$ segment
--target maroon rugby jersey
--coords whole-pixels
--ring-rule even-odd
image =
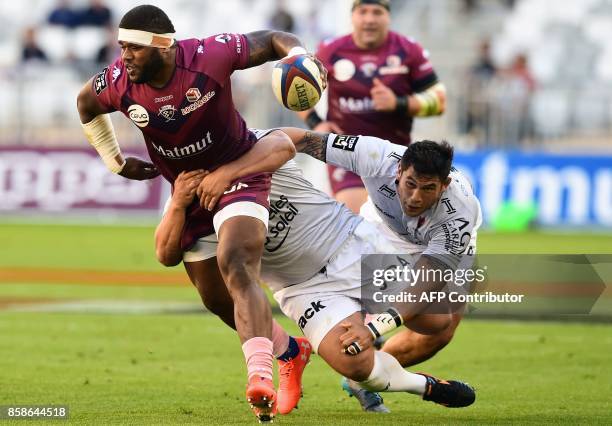
[[[239,157],[251,148],[256,141],[254,135],[247,130],[246,123],[235,108],[232,99],[230,76],[234,70],[246,68],[248,59],[248,44],[243,34],[222,34],[203,39],[190,39],[177,42],[176,55],[176,69],[170,81],[161,90],[145,83],[137,84],[130,82],[120,57],[94,78],[93,87],[99,101],[109,111],[120,111],[134,122],[142,131],[151,160],[167,180],[173,182],[180,172],[198,169],[212,170]]]
[[[377,77],[398,96],[410,95],[424,90],[436,83],[438,79],[423,49],[418,43],[395,32],[390,32],[384,44],[373,50],[362,50],[356,46],[350,34],[326,41],[320,44],[316,55],[329,71],[328,80],[328,107],[327,119],[336,123],[347,133],[374,136],[389,140],[396,144],[409,145],[412,125],[412,118],[404,114],[384,112],[376,112],[373,107],[370,91],[373,85],[373,78]]]
[[[146,84],[138,84],[130,82],[120,57],[93,79],[93,88],[99,101],[108,112],[120,111],[135,123],[142,131],[150,158],[166,179],[173,183],[180,172],[201,169],[212,170],[241,156],[256,143],[256,136],[247,129],[246,123],[235,108],[232,98],[230,76],[235,69],[243,69],[247,66],[249,54],[247,40],[243,34],[221,34],[203,39],[190,39],[177,42],[175,71],[169,82],[161,90]],[[269,189],[269,174],[262,174],[251,178],[248,190],[223,196],[213,213],[201,208],[197,199],[187,209],[186,225],[182,237],[182,249],[187,250],[200,237],[214,233],[212,220],[214,213],[228,203],[242,200],[257,202],[267,207],[267,193]]]

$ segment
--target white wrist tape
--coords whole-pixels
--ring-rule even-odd
[[[303,55],[307,54],[307,53],[306,49],[300,46],[295,46],[288,52],[287,57],[289,57],[299,55]]]
[[[403,324],[403,319],[397,310],[393,308],[389,308],[386,312],[378,315],[371,321],[366,324],[369,330],[372,334],[375,339],[395,329]]]
[[[82,125],[85,134],[89,142],[96,150],[109,170],[116,174],[121,172],[126,163],[122,156],[109,114],[102,114],[97,116],[91,121]]]

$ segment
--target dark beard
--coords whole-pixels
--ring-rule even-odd
[[[142,69],[142,73],[140,77],[135,83],[145,83],[153,79],[158,72],[163,68],[164,64],[163,59],[158,49],[155,49],[152,54],[150,60]]]

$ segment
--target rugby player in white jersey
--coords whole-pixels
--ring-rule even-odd
[[[282,128],[296,144],[297,150],[332,165],[344,168],[360,176],[369,194],[368,202],[361,209],[361,215],[378,226],[379,231],[392,242],[398,253],[412,255],[412,268],[457,268],[460,262],[470,261],[476,250],[477,231],[481,223],[480,203],[474,194],[470,182],[459,172],[451,167],[453,152],[451,146],[424,141],[405,147],[375,137],[325,134],[312,132],[294,128]],[[450,342],[462,317],[462,310],[453,310],[449,325],[436,333],[420,333],[409,327],[392,336],[381,349],[397,358],[403,367],[409,367],[429,359]],[[364,409],[371,411],[386,411],[372,395],[364,395],[351,383],[345,383],[345,389],[356,393]]]
[[[270,224],[262,258],[262,277],[272,289],[284,313],[295,320],[314,348],[333,369],[352,380],[353,384],[373,391],[406,391],[449,407],[462,407],[473,403],[475,396],[473,389],[461,382],[439,380],[427,375],[408,373],[394,357],[384,352],[377,351],[362,338],[370,333],[364,325],[361,302],[361,254],[397,252],[375,226],[350,212],[347,208],[316,189],[302,177],[300,171],[290,162],[277,171],[272,178]],[[225,287],[214,282],[220,277],[210,276],[200,264],[214,259],[217,245],[214,236],[201,239],[190,250],[183,252],[180,246],[180,236],[184,221],[184,208],[192,201],[200,176],[193,172],[178,181],[168,210],[156,231],[156,252],[165,265],[178,264],[182,259],[189,275],[207,306],[211,305],[207,300],[216,300],[214,311],[230,324],[218,304],[230,305],[226,312],[231,312],[231,299],[222,293]],[[333,144],[337,144],[340,137],[333,135],[319,135],[297,129],[284,129],[296,143],[297,149],[322,159]],[[421,331],[435,333],[445,328],[450,321],[447,315],[437,315],[438,320],[432,321],[432,315],[405,314],[400,321]],[[376,316],[368,325],[382,332]],[[223,172],[221,168],[212,173]]]

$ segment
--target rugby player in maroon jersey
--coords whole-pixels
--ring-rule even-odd
[[[353,31],[349,34],[325,40],[320,44],[316,55],[329,71],[328,94],[328,110],[326,120],[321,119],[314,110],[298,113],[314,131],[374,136],[403,145],[409,145],[413,118],[443,114],[445,107],[445,88],[439,81],[426,52],[416,41],[390,30],[390,0],[354,0],[352,10]],[[367,194],[359,176],[340,168],[328,166],[330,184],[335,197],[356,213],[367,200]]]
[[[245,69],[287,56],[307,53],[295,35],[276,31],[260,31],[247,34],[220,34],[202,39],[174,40],[174,25],[162,10],[154,6],[146,5],[133,8],[124,15],[119,25],[118,39],[122,55],[86,83],[78,95],[77,106],[86,136],[110,170],[130,179],[150,179],[160,174],[172,184],[181,172],[204,170],[206,175],[197,189],[197,199],[189,205],[181,241],[182,247],[187,250],[201,237],[217,233],[219,242],[216,258],[210,259],[211,271],[219,269],[234,303],[235,324],[243,346],[249,379],[247,398],[260,420],[270,420],[276,408],[276,394],[272,384],[273,343],[270,305],[258,284],[261,253],[266,236],[270,174],[295,154],[293,144],[284,133],[274,130],[258,141],[235,108],[232,99],[230,76],[234,70]],[[152,164],[135,158],[123,159],[109,116],[112,111],[120,111],[141,130]],[[263,155],[260,147],[264,143],[277,146],[276,155]],[[238,159],[237,168],[216,173],[217,167]],[[227,189],[218,199],[211,194],[219,194],[219,188]],[[322,77],[325,82],[325,70],[321,67]]]

